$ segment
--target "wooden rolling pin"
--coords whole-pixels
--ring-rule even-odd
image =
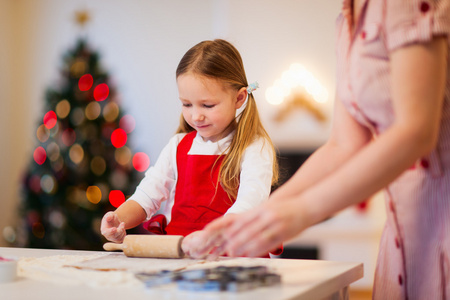
[[[122,250],[127,257],[141,257],[164,258],[183,258],[185,255],[181,247],[181,243],[184,237],[180,235],[126,235],[122,244],[108,242],[103,245],[103,248],[107,251],[111,251]]]

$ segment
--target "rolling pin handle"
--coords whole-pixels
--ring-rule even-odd
[[[114,243],[110,242],[108,242],[103,245],[104,250],[109,251],[123,251],[123,244]]]

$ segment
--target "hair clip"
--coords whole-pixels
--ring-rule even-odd
[[[255,90],[258,88],[259,88],[259,86],[258,82],[253,82],[255,83],[249,84],[249,87],[248,85],[247,90],[248,94],[250,94]]]

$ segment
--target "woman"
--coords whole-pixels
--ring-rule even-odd
[[[323,220],[344,208],[364,200],[385,187],[387,220],[381,240],[374,285],[373,299],[450,299],[450,83],[449,76],[450,0],[423,1],[413,0],[346,0],[337,22],[337,91],[332,133],[328,141],[314,153],[288,182],[272,194],[268,203],[249,212],[228,218],[219,219],[212,223],[193,239],[186,241],[184,247],[193,256],[225,254],[232,256],[256,256],[299,234],[304,229]]]

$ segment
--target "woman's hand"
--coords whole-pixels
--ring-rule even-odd
[[[306,211],[302,208],[300,199],[289,199],[287,198],[280,201],[273,198],[271,200],[251,211],[237,215],[234,221],[223,229],[222,237],[223,245],[220,246],[226,254],[233,257],[239,256],[254,257],[258,257],[276,249],[285,241],[294,237],[310,225],[309,220],[306,216]],[[206,230],[213,230],[220,225],[219,221],[207,226]]]
[[[202,258],[206,257],[213,259],[221,255],[226,254],[233,257],[243,256],[252,257],[258,257],[278,248],[283,242],[295,236],[310,225],[306,216],[306,211],[300,207],[298,199],[284,199],[280,201],[273,199],[272,200],[250,211],[239,214],[231,214],[217,219],[210,223],[201,231],[196,232],[186,237],[183,243],[182,247],[185,252],[192,257],[197,258]]]
[[[115,212],[109,211],[111,212],[106,213],[102,219],[101,224],[101,233],[104,237],[110,241],[117,243],[122,243],[126,235],[125,224],[124,222],[120,222],[119,218]]]
[[[239,215],[235,214],[228,214],[217,219],[205,227],[205,229],[191,233],[183,239],[182,245],[182,249],[187,256],[194,258],[206,258],[213,260],[224,253],[223,244],[224,246],[224,238],[223,233],[224,229],[230,226]]]

